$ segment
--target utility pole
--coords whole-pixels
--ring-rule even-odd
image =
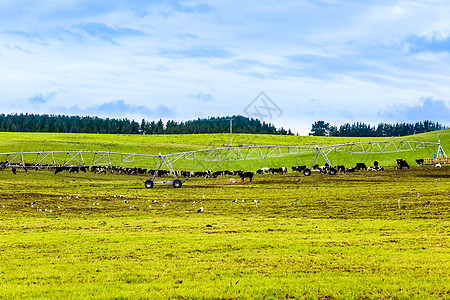
[[[227,121],[226,120],[230,121],[230,145],[228,146],[232,147],[232,122],[234,119],[232,118],[228,118],[230,119],[221,119],[223,120]],[[208,121],[215,122],[219,122],[222,120],[213,119],[215,120],[205,120]]]
[[[232,117],[230,120],[229,118],[230,124],[230,147],[232,147],[232,119],[233,121]]]

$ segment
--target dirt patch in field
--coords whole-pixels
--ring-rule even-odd
[[[231,179],[226,182],[224,183],[219,183],[216,185],[240,185],[251,184],[251,182],[247,181],[240,180],[236,179]]]

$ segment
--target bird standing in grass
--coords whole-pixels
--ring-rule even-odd
[[[202,213],[204,209],[202,206],[201,208],[197,210],[197,213]]]

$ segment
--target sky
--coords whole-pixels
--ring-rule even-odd
[[[367,124],[431,121],[450,126],[450,1],[430,0],[417,1],[351,0],[242,1],[228,0],[215,1],[151,0],[5,0],[0,2],[0,113],[60,114],[134,119],[182,121],[217,116],[242,115],[258,119],[306,136],[315,121],[322,120],[336,126],[346,123],[363,122]]]

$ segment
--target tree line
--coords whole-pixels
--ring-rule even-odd
[[[157,121],[147,121],[144,119],[139,123],[133,120],[125,119],[103,118],[87,116],[77,116],[37,114],[0,114],[0,132],[45,132],[68,133],[91,133],[114,134],[185,134],[208,133],[225,133],[230,132],[230,119],[232,119],[232,132],[237,133],[271,134],[280,135],[292,135],[291,129],[277,128],[271,124],[255,119],[237,115],[229,117],[213,117],[179,122],[171,120],[164,122],[161,119]]]
[[[359,122],[351,124],[347,123],[338,127],[330,125],[330,124],[323,121],[317,121],[312,126],[310,135],[315,136],[324,136],[347,137],[381,137],[404,136],[411,135],[444,129],[448,128],[441,124],[427,120],[422,122],[410,123],[398,123],[392,124],[384,123],[380,123],[376,126],[367,125],[367,124]]]

